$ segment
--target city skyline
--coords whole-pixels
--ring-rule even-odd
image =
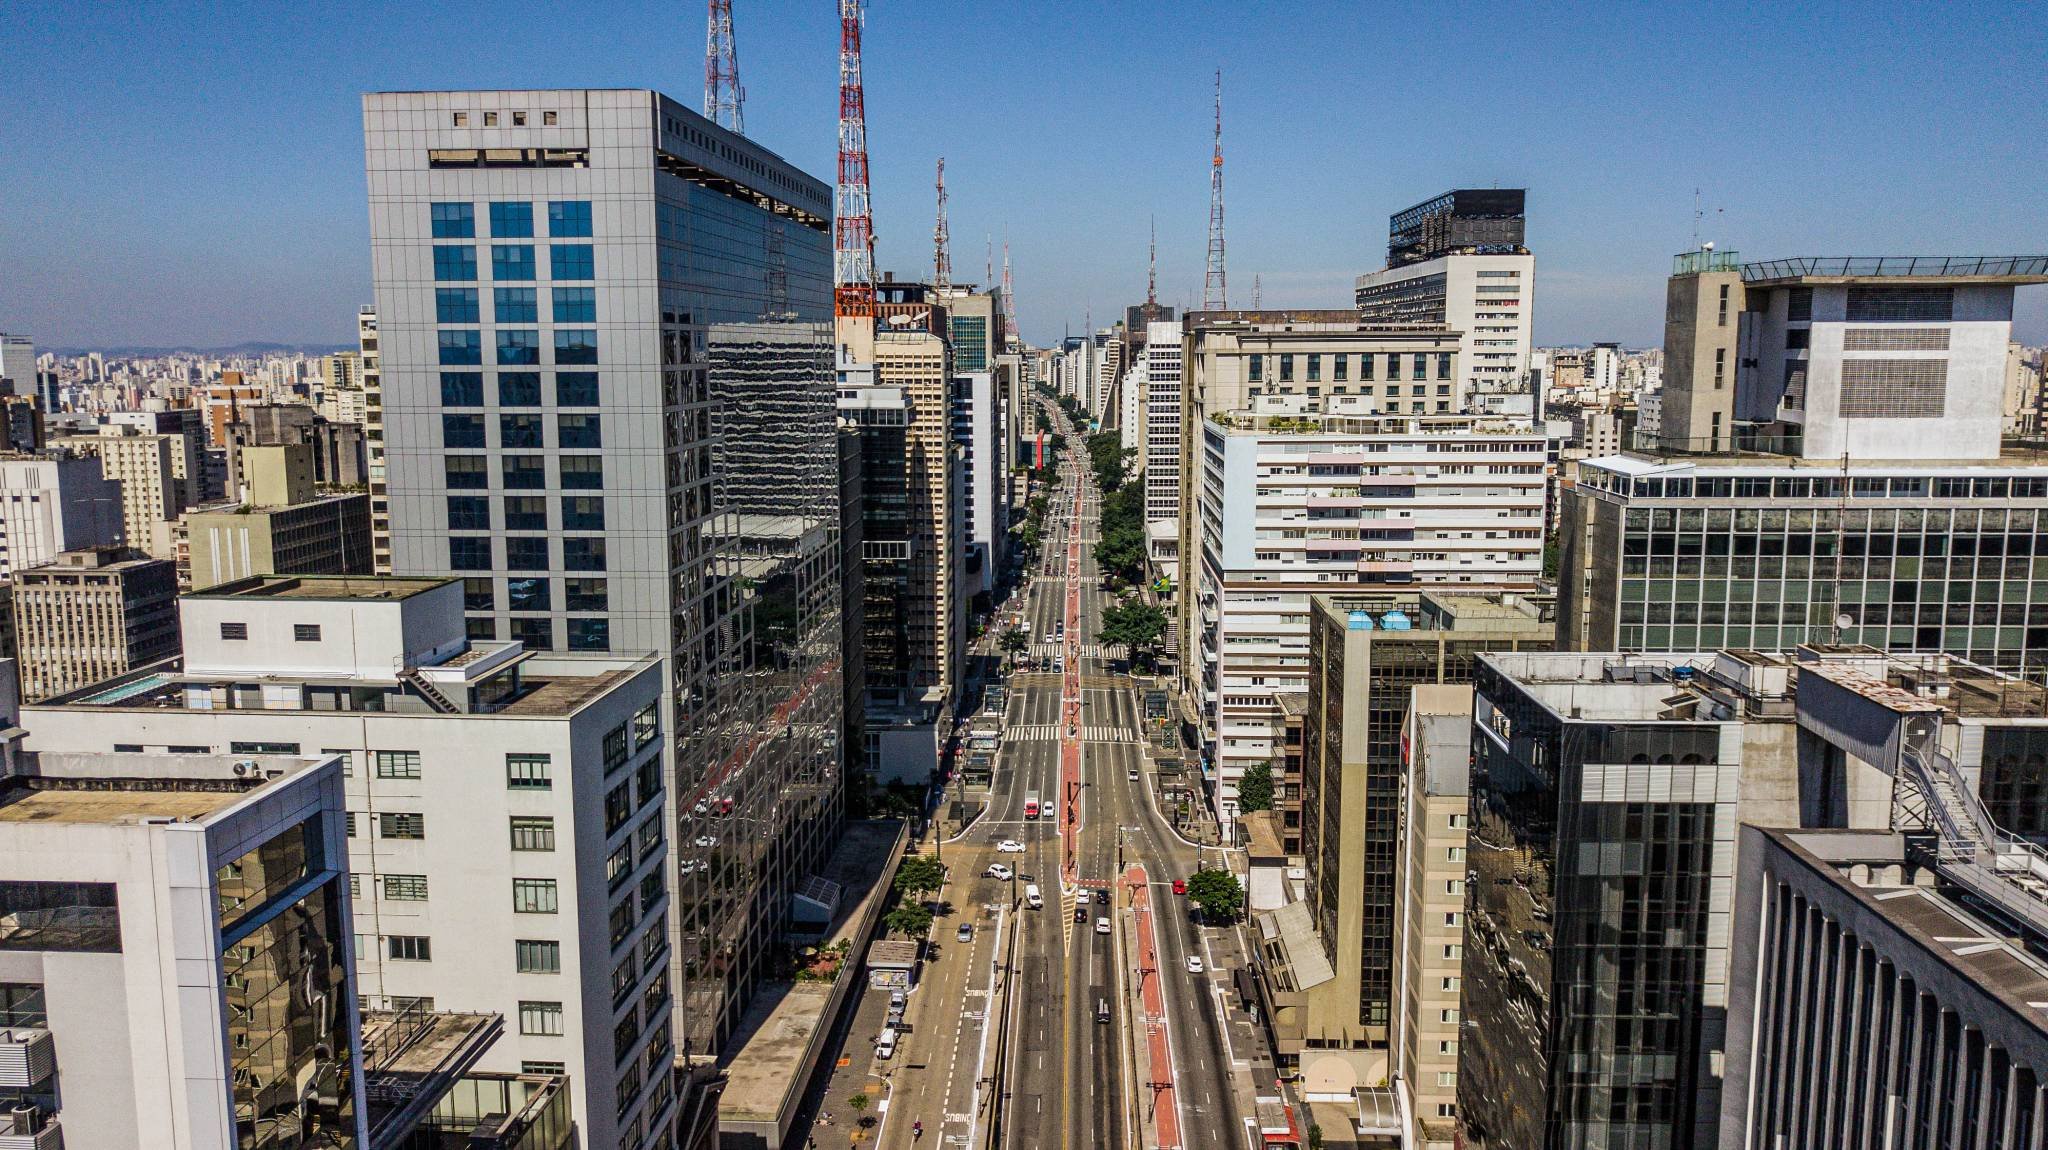
[[[2020,69],[1983,66],[2039,50],[2044,34],[2004,6],[1836,26],[1821,16],[1651,17],[1589,13],[1570,26],[1503,9],[1481,20],[1306,5],[1279,17],[1216,6],[1093,12],[1057,4],[948,24],[932,6],[884,6],[869,12],[870,118],[880,267],[909,278],[929,275],[933,157],[947,153],[956,280],[980,281],[983,237],[1011,245],[1023,335],[1038,344],[1144,296],[1147,220],[1158,215],[1161,302],[1200,301],[1212,65],[1222,65],[1232,303],[1244,306],[1255,274],[1271,307],[1342,307],[1354,277],[1383,263],[1385,216],[1447,186],[1526,186],[1537,269],[1536,343],[1655,345],[1668,257],[1694,241],[1693,188],[1701,189],[1700,236],[1757,258],[1813,254],[1986,254],[2039,249],[2047,157],[2020,146],[2048,124]],[[493,12],[503,52],[474,62],[434,48],[481,13],[458,5],[428,16],[372,4],[314,35],[255,6],[171,6],[151,14],[57,3],[0,17],[22,81],[0,98],[14,131],[0,145],[0,199],[16,206],[0,230],[12,270],[0,282],[0,318],[48,346],[343,344],[370,289],[360,168],[360,92],[427,87],[651,86],[695,106],[701,86],[702,15],[692,6],[627,6],[563,27]],[[764,0],[736,12],[741,70],[753,99],[749,136],[814,175],[832,172],[834,23],[826,10]],[[2030,288],[2016,302],[2015,339],[2048,341],[2048,292]],[[1371,44],[1454,43],[1467,27],[1487,27],[1494,48],[1399,57]],[[1349,41],[1366,50],[1301,66],[1297,46]],[[1018,93],[996,119],[968,91]],[[180,60],[139,80],[123,61]],[[321,43],[348,43],[339,58],[309,53]]]

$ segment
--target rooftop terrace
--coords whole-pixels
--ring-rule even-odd
[[[1799,257],[1742,264],[1741,271],[1746,284],[1754,286],[1852,282],[1869,280],[1900,281],[1968,281],[1982,283],[2023,284],[2048,283],[2048,256],[1881,256]]]
[[[252,598],[334,600],[403,600],[453,581],[441,578],[349,576],[262,575],[231,582],[183,596],[192,599],[248,599]]]

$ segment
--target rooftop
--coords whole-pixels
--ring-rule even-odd
[[[1773,286],[1868,282],[1956,282],[2014,284],[2048,283],[2048,256],[1881,256],[1799,257],[1742,264],[1744,284],[1752,286]]]
[[[1623,453],[1579,460],[1581,471],[1590,466],[1633,476],[1684,475],[1699,470],[1747,471],[1776,474],[1794,471],[1842,473],[1841,458],[1806,458],[1797,454],[1799,440],[1760,438],[1754,446],[1704,451],[1708,440],[1645,435],[1638,431]],[[1928,472],[1960,468],[1991,469],[2037,468],[2048,464],[2048,443],[2013,439],[2002,441],[1997,457],[1976,458],[1895,460],[1856,458],[1851,461],[1852,473],[1876,471]]]
[[[228,789],[106,789],[76,790],[48,787],[45,780],[33,780],[38,785],[13,785],[0,792],[0,822],[45,822],[79,824],[134,824],[151,819],[198,820],[237,801],[260,780]],[[157,783],[153,780],[132,780],[137,783]]]
[[[282,775],[294,774],[320,760],[309,756],[55,752],[32,752],[25,757],[21,772],[0,780],[0,823],[51,823],[112,826],[137,825],[150,820],[201,821],[235,804]]]
[[[493,1013],[435,1013],[416,1006],[400,1011],[362,1011],[361,1020],[364,1077],[374,1146],[393,1146],[428,1115],[461,1077],[471,1070],[503,1032],[503,1016]]]
[[[329,600],[402,600],[454,581],[443,578],[364,576],[259,575],[182,596],[188,599],[222,599],[276,598]]]

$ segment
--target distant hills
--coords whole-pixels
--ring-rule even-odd
[[[356,344],[297,344],[261,341],[247,341],[233,345],[210,347],[184,346],[113,346],[88,348],[38,347],[38,353],[46,351],[61,357],[86,355],[97,351],[110,358],[147,358],[171,355],[196,355],[219,358],[252,358],[275,354],[302,353],[309,356],[326,355],[357,350]]]

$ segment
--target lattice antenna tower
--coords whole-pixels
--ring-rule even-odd
[[[1003,251],[1002,274],[1002,292],[1004,311],[1005,338],[1013,338],[1017,335],[1016,310],[1009,242],[1006,235]]]
[[[839,151],[835,201],[835,315],[846,317],[871,317],[876,314],[874,240],[870,203],[861,42],[864,17],[862,0],[838,0],[841,26]]]
[[[951,287],[950,236],[947,215],[947,193],[945,185],[945,161],[943,155],[937,159],[936,189],[936,221],[933,235],[934,249],[934,287],[942,292]]]
[[[1215,121],[1211,179],[1211,199],[1206,273],[1204,291],[1204,310],[1225,310],[1227,305],[1225,258],[1223,159],[1221,125],[1221,81],[1219,67],[1215,75]]]
[[[736,44],[733,28],[731,0],[709,0],[705,73],[704,115],[712,121],[737,133],[743,134],[743,108],[745,93],[739,79]]]

